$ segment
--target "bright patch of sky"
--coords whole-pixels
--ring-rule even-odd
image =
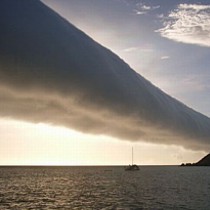
[[[101,135],[99,136],[81,133],[64,127],[52,126],[41,123],[36,124],[8,119],[0,119],[0,130],[1,134],[0,145],[0,165],[102,165],[127,165],[131,163],[131,144],[129,141],[123,141],[106,136]],[[205,152],[188,150],[178,146],[171,146],[137,142],[132,144],[134,148],[134,162],[143,165],[157,165],[155,164],[172,165],[180,164],[183,162],[195,162],[203,156],[205,155]]]

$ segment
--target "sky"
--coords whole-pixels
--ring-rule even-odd
[[[210,6],[207,1],[148,1],[126,0],[58,0],[43,0],[43,2],[92,38],[118,55],[137,72],[168,94],[179,100],[188,106],[209,117],[210,117],[210,99],[209,95],[210,85],[209,59],[210,35]],[[67,128],[63,125],[55,126],[49,123],[43,122],[34,123],[26,120],[19,120],[9,115],[1,118],[0,123],[0,164],[33,164],[81,165],[104,164],[110,165],[129,164],[131,160],[131,147],[134,146],[134,161],[140,165],[155,164],[179,164],[183,162],[195,162],[208,152],[181,145],[172,145],[141,141],[132,142],[128,139],[123,140],[103,134],[91,134],[87,132],[82,132]]]
[[[92,37],[97,41],[110,49],[126,61],[132,68],[163,90],[189,106],[210,117],[210,112],[209,108],[210,102],[209,93],[210,85],[210,75],[208,67],[210,63],[209,58],[209,51],[210,39],[209,35],[210,27],[209,1],[166,1],[160,0],[137,1],[133,0],[129,1],[119,0],[107,1],[103,0],[81,1],[49,1],[45,0],[44,2],[68,19],[72,23]]]

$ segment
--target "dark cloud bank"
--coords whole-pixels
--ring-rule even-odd
[[[0,0],[0,117],[10,117],[35,122],[43,122],[61,125],[88,133],[109,135],[128,140],[140,140],[158,143],[182,145],[188,148],[210,150],[210,119],[186,106],[163,92],[134,71],[117,56],[94,41],[39,1],[35,0]]]

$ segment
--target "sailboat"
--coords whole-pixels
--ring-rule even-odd
[[[126,171],[135,171],[139,170],[139,166],[135,164],[133,164],[133,146],[132,148],[132,165],[130,165],[126,167],[125,168]]]

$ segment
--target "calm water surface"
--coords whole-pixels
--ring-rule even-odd
[[[158,166],[154,167],[144,166],[138,171],[124,171],[123,167],[0,167],[0,210],[11,209],[67,209],[71,210],[78,209],[91,209],[95,210],[100,209],[106,210],[111,209],[125,210],[150,209],[158,210],[161,209],[168,209],[205,210],[210,210],[210,167],[162,167]]]

